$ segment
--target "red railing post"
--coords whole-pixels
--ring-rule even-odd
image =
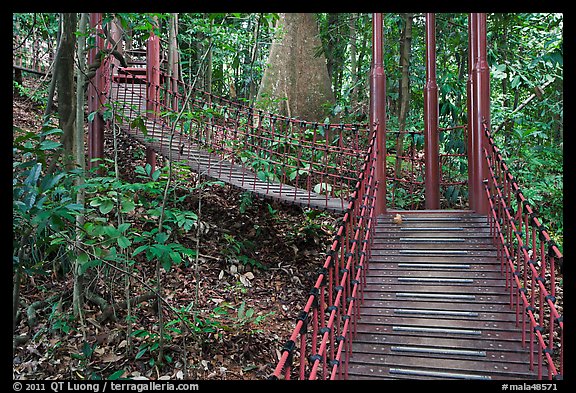
[[[481,144],[482,148],[489,148],[488,140],[484,132],[485,128],[491,129],[490,90],[490,72],[487,57],[487,13],[480,13],[477,15],[478,21],[478,35],[479,47],[478,51],[479,58],[478,71],[480,79],[479,81],[481,114],[479,132],[481,136]],[[481,159],[482,165],[480,170],[481,174],[481,180],[483,181],[489,177],[489,172],[488,163],[483,159]],[[484,214],[488,214],[488,202],[485,198],[481,198],[482,202],[478,205],[478,212]]]
[[[436,81],[436,66],[435,13],[426,13],[426,81],[424,89],[424,115],[425,181],[425,205],[426,209],[440,209],[439,175],[439,145],[438,122],[438,87]]]
[[[470,13],[468,16],[468,69],[467,92],[467,142],[468,164],[468,190],[469,206],[471,210],[475,210],[476,202],[476,185],[475,181],[476,177],[476,167],[475,152],[473,142],[473,136],[477,134],[475,130],[476,126],[474,119],[474,109],[476,104],[474,98],[475,85],[474,84],[474,60],[476,57],[476,47],[474,44],[476,41],[476,21]]]
[[[489,102],[489,72],[486,57],[486,13],[472,13],[469,18],[471,39],[470,39],[472,55],[472,70],[471,91],[472,103],[470,107],[472,111],[472,128],[469,134],[470,142],[469,165],[472,165],[471,177],[469,183],[469,192],[471,195],[471,209],[481,214],[488,214],[488,201],[483,195],[483,180],[488,177],[488,168],[482,154],[482,150],[486,145],[486,138],[483,134],[483,121],[489,121],[490,113]]]
[[[373,54],[370,78],[370,121],[369,128],[376,127],[377,131],[376,150],[376,180],[378,183],[378,189],[376,197],[376,215],[386,213],[386,106],[386,80],[383,63],[383,19],[381,13],[373,13],[373,20],[372,54]]]
[[[147,42],[146,73],[147,82],[146,97],[146,109],[148,118],[156,118],[158,113],[160,99],[159,95],[160,79],[160,45],[158,36],[151,32]],[[156,166],[156,152],[150,147],[146,147],[146,162],[151,165],[152,169],[150,170],[153,172]]]
[[[102,159],[104,156],[104,121],[101,112],[104,101],[104,66],[105,62],[103,60],[100,66],[93,78],[89,81],[88,88],[88,113],[95,113],[92,121],[88,123],[88,169],[98,166],[98,162],[92,161],[95,159]],[[102,36],[102,13],[91,13],[89,21],[90,28],[95,30],[95,45],[89,50],[88,57],[88,64],[93,64],[100,55],[100,51],[104,46],[104,42]],[[99,169],[98,173],[103,173]]]

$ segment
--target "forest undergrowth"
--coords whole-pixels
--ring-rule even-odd
[[[163,362],[157,360],[160,347],[157,295],[155,291],[155,264],[147,259],[144,252],[134,254],[128,269],[124,266],[112,267],[112,261],[87,268],[82,318],[74,317],[72,309],[73,274],[65,263],[39,259],[22,277],[13,351],[13,379],[56,379],[209,379],[225,380],[264,379],[273,372],[282,345],[294,327],[294,321],[321,264],[336,220],[332,215],[266,201],[226,185],[210,182],[188,171],[175,172],[170,199],[177,202],[178,212],[189,212],[173,219],[184,223],[170,234],[172,242],[191,250],[199,249],[198,257],[183,258],[161,272],[164,323]],[[146,167],[143,147],[127,137],[117,134],[118,165],[122,184],[145,184]],[[42,128],[42,110],[28,99],[14,96],[13,107],[15,129],[34,131]],[[131,223],[130,234],[140,234],[150,230],[158,217],[145,217],[151,212],[141,204],[147,193],[141,191],[134,194],[135,207],[125,215],[125,223]],[[109,132],[105,141],[106,157],[113,157],[113,139]],[[92,204],[105,212],[103,201]],[[114,211],[104,214],[114,223]],[[158,169],[166,163],[158,157]],[[63,257],[52,252],[51,257]]]

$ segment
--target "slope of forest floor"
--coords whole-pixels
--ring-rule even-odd
[[[129,325],[126,308],[119,308],[116,314],[103,318],[104,311],[97,302],[85,301],[83,320],[74,319],[71,306],[73,280],[72,273],[61,276],[49,269],[51,262],[47,261],[44,267],[46,274],[26,275],[21,285],[20,317],[14,337],[24,337],[16,343],[13,355],[13,379],[28,380],[114,378],[228,380],[265,379],[273,372],[281,348],[292,332],[296,316],[303,306],[323,259],[337,217],[322,213],[312,213],[295,206],[288,206],[257,199],[228,186],[213,185],[190,193],[180,208],[196,212],[201,191],[202,204],[199,220],[203,226],[199,240],[200,250],[199,265],[184,262],[163,273],[163,297],[171,307],[164,307],[164,322],[173,327],[165,344],[165,353],[171,361],[160,367],[155,360],[158,349],[153,347],[158,330],[157,309],[149,290],[143,283],[154,284],[155,265],[140,259],[135,266],[137,271],[131,279],[130,298],[139,298],[132,308]],[[118,304],[126,300],[124,277],[119,271],[99,268],[91,276],[90,288],[103,303]],[[143,148],[130,139],[119,136],[118,145],[121,176],[125,181],[132,181],[135,166],[145,166]],[[40,130],[42,109],[27,99],[15,96],[13,102],[13,125],[26,130]],[[171,310],[187,309],[194,331],[189,331]],[[179,234],[179,241],[192,248],[196,242],[196,231]],[[34,327],[30,327],[26,316],[33,304],[37,304]],[[106,154],[110,156],[112,143],[108,135],[105,144]],[[242,256],[253,264],[241,263]]]

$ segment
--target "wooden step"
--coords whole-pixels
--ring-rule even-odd
[[[393,211],[379,217],[375,231],[360,314],[352,344],[352,356],[349,360],[348,379],[467,379],[471,380],[512,379],[535,379],[537,374],[529,369],[529,352],[521,343],[521,330],[516,325],[516,314],[510,307],[510,294],[505,288],[506,282],[484,217],[468,212],[434,212],[402,212],[403,220],[401,224],[392,224]]]

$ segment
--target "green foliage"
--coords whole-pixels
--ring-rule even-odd
[[[145,329],[138,329],[133,331],[131,335],[133,337],[140,343],[137,349],[137,352],[135,356],[135,360],[141,359],[144,355],[148,353],[149,359],[148,364],[153,367],[156,363],[156,359],[154,355],[160,348],[160,337],[158,333],[152,332]],[[172,358],[168,354],[164,354],[164,360],[171,364]],[[164,336],[164,340],[168,341],[172,339],[171,335],[165,332]]]
[[[233,261],[241,262],[244,265],[249,265],[261,269],[266,269],[266,266],[262,262],[255,259],[249,256],[248,254],[253,254],[255,247],[255,243],[250,240],[240,240],[236,239],[233,235],[224,234],[224,240],[226,244],[222,252],[226,256]]]
[[[54,255],[61,248],[60,244],[52,242],[54,236],[62,231],[66,231],[75,221],[76,215],[83,211],[82,206],[78,205],[69,193],[74,174],[69,172],[62,172],[51,174],[45,172],[47,158],[49,154],[60,148],[60,143],[50,139],[63,133],[60,129],[46,127],[41,133],[28,132],[15,128],[14,131],[17,136],[14,138],[13,149],[13,254],[14,267],[21,263],[25,270],[32,273],[38,268],[42,269],[42,264],[50,255]],[[21,261],[19,254],[24,255]]]
[[[330,215],[321,211],[310,209],[306,209],[303,213],[301,223],[294,228],[293,231],[288,234],[288,238],[294,241],[318,243],[323,240],[326,234],[333,233],[336,229],[333,224]]]
[[[249,207],[252,206],[253,200],[252,193],[248,191],[241,193],[240,200],[239,209],[240,213],[244,214]]]

